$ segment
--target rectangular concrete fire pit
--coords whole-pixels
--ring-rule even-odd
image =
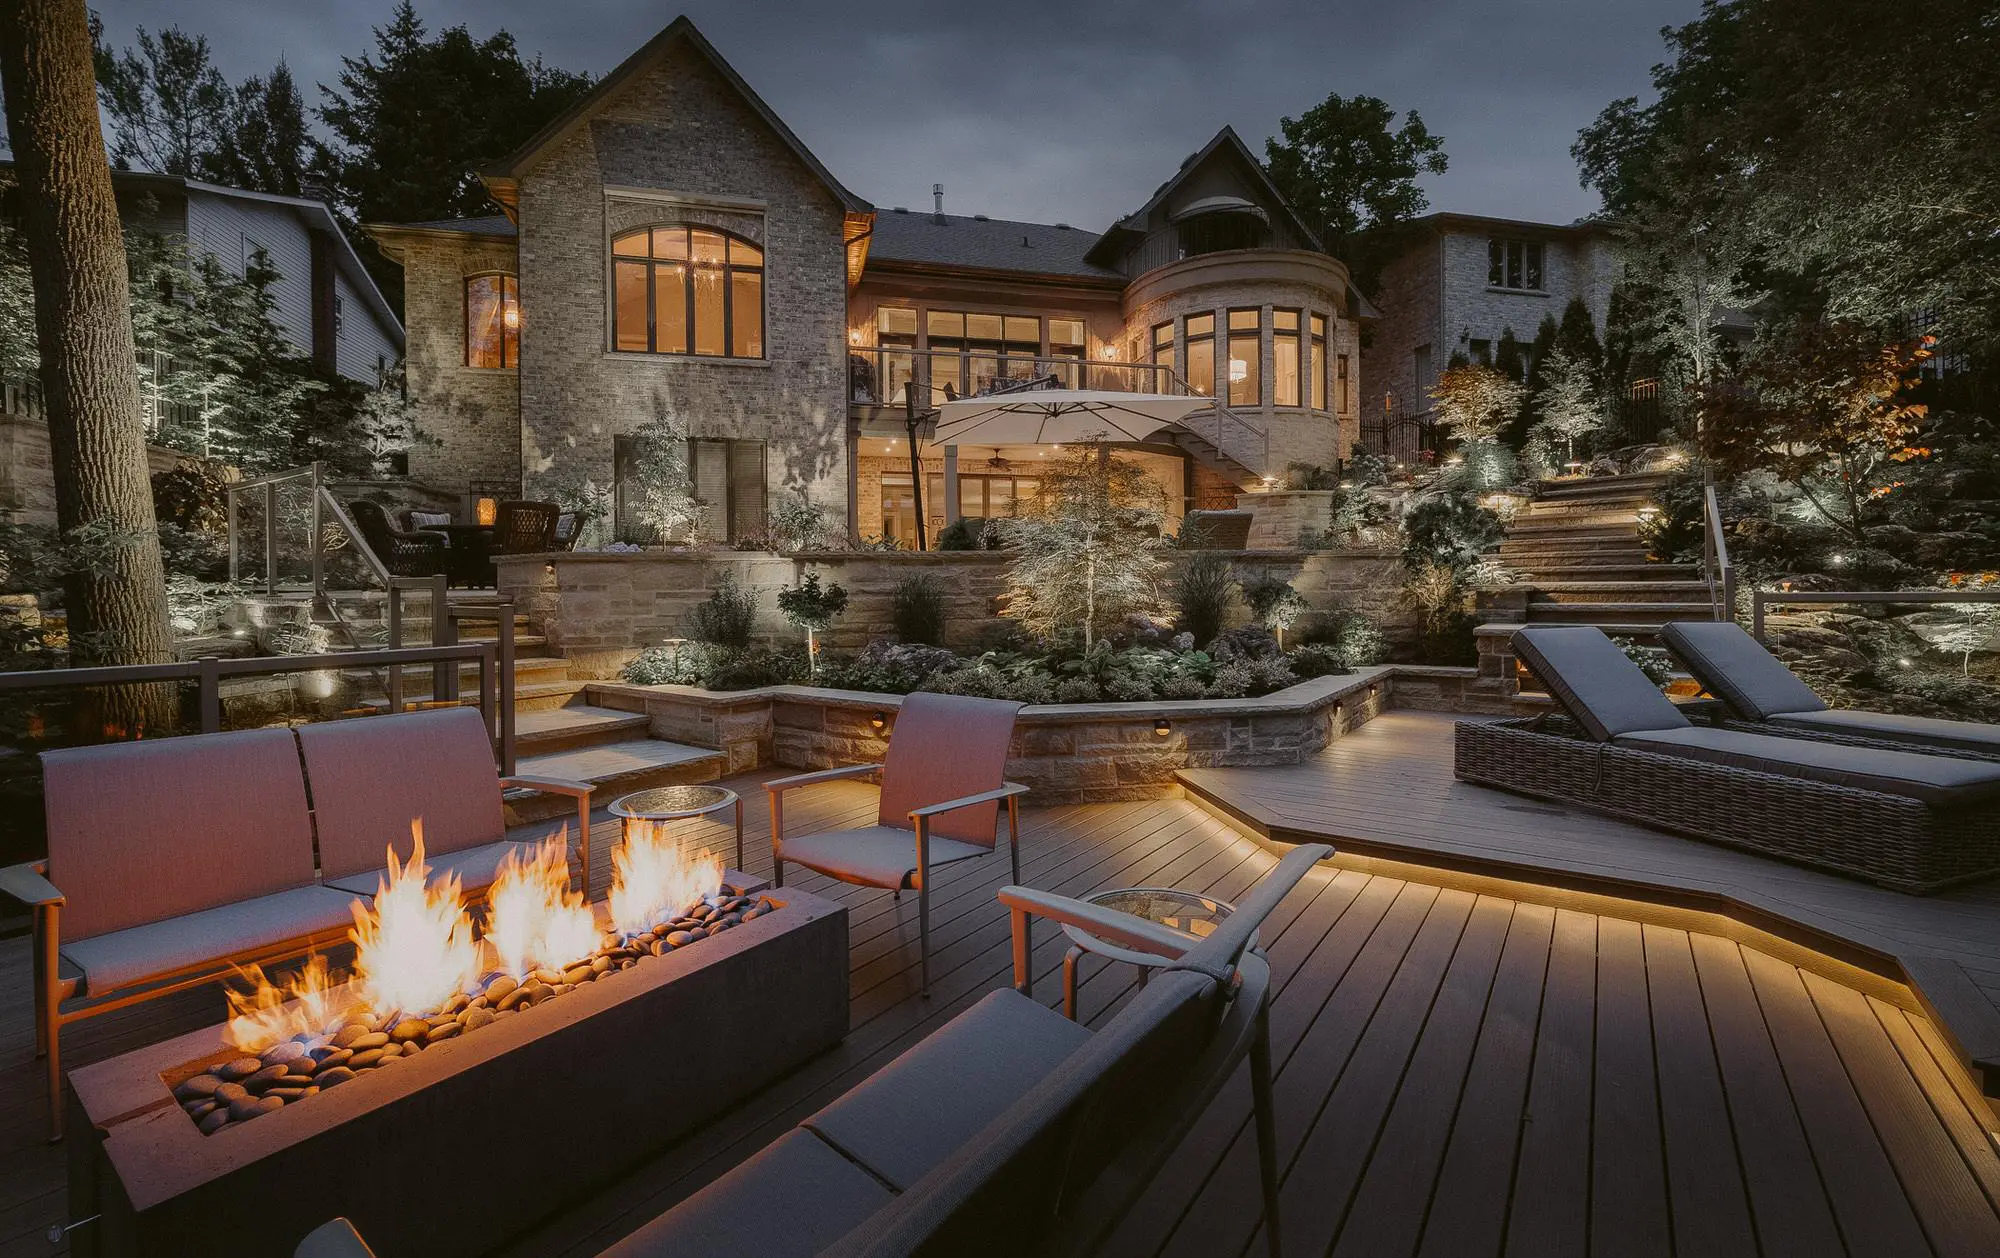
[[[722,934],[612,974],[546,1002],[252,1121],[204,1136],[172,1096],[173,1086],[232,1052],[217,1026],[70,1072],[70,1218],[98,1220],[71,1233],[77,1254],[277,1255],[330,1216],[347,1215],[381,1253],[438,1256],[484,1252],[686,1134],[843,1037],[848,1027],[847,924],[845,906],[790,888],[770,894],[779,907]]]

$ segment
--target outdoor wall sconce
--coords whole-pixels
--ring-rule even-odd
[[[1153,728],[1155,735],[1161,737],[1167,737],[1171,732],[1171,726],[1169,721],[1163,717],[1155,721]]]
[[[868,722],[875,733],[880,734],[885,730],[887,723],[885,714],[880,711],[874,711]]]
[[[503,312],[503,324],[510,329],[518,328],[520,321],[520,315],[518,306],[508,306]]]
[[[477,499],[475,507],[477,524],[484,526],[490,526],[496,523],[497,515],[497,500],[490,497],[482,497]]]

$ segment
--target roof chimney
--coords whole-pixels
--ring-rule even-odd
[[[941,225],[945,222],[944,205],[943,195],[944,191],[942,183],[933,183],[933,189],[934,205],[933,222]]]

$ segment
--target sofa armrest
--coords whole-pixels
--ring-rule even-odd
[[[47,865],[43,862],[29,862],[7,867],[0,867],[0,893],[30,907],[65,904],[65,896],[46,877]]]
[[[519,787],[584,799],[589,798],[594,789],[591,783],[562,778],[518,774],[500,778],[502,788]]]
[[[1029,787],[1016,783],[1006,783],[1000,788],[913,809],[908,815],[912,821],[929,818],[984,803],[997,801],[1027,793]]]
[[[859,778],[879,772],[882,766],[875,763],[867,763],[822,770],[775,779],[764,784],[767,793],[774,796],[791,789],[831,781]]]

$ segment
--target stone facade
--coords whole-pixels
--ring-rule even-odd
[[[519,373],[516,368],[484,369],[466,365],[464,287],[468,277],[487,273],[518,274],[516,245],[511,240],[441,234],[412,238],[400,246],[405,282],[404,310],[408,325],[406,375],[418,430],[427,439],[410,449],[410,475],[421,483],[461,492],[476,488],[519,487],[522,472]]]
[[[768,490],[802,489],[816,500],[845,510],[847,495],[844,209],[819,177],[783,142],[707,58],[685,42],[621,89],[582,127],[538,160],[519,184],[520,268],[523,305],[521,409],[523,478],[530,493],[547,495],[590,478],[602,486],[613,480],[613,438],[663,416],[701,437],[766,440]],[[679,222],[720,226],[764,249],[765,333],[762,359],[732,359],[612,353],[610,343],[608,254],[611,237],[629,228]]]
[[[15,524],[53,526],[57,521],[54,477],[49,432],[45,421],[0,411],[0,514]],[[147,446],[149,474],[170,470],[188,456],[171,448]]]

